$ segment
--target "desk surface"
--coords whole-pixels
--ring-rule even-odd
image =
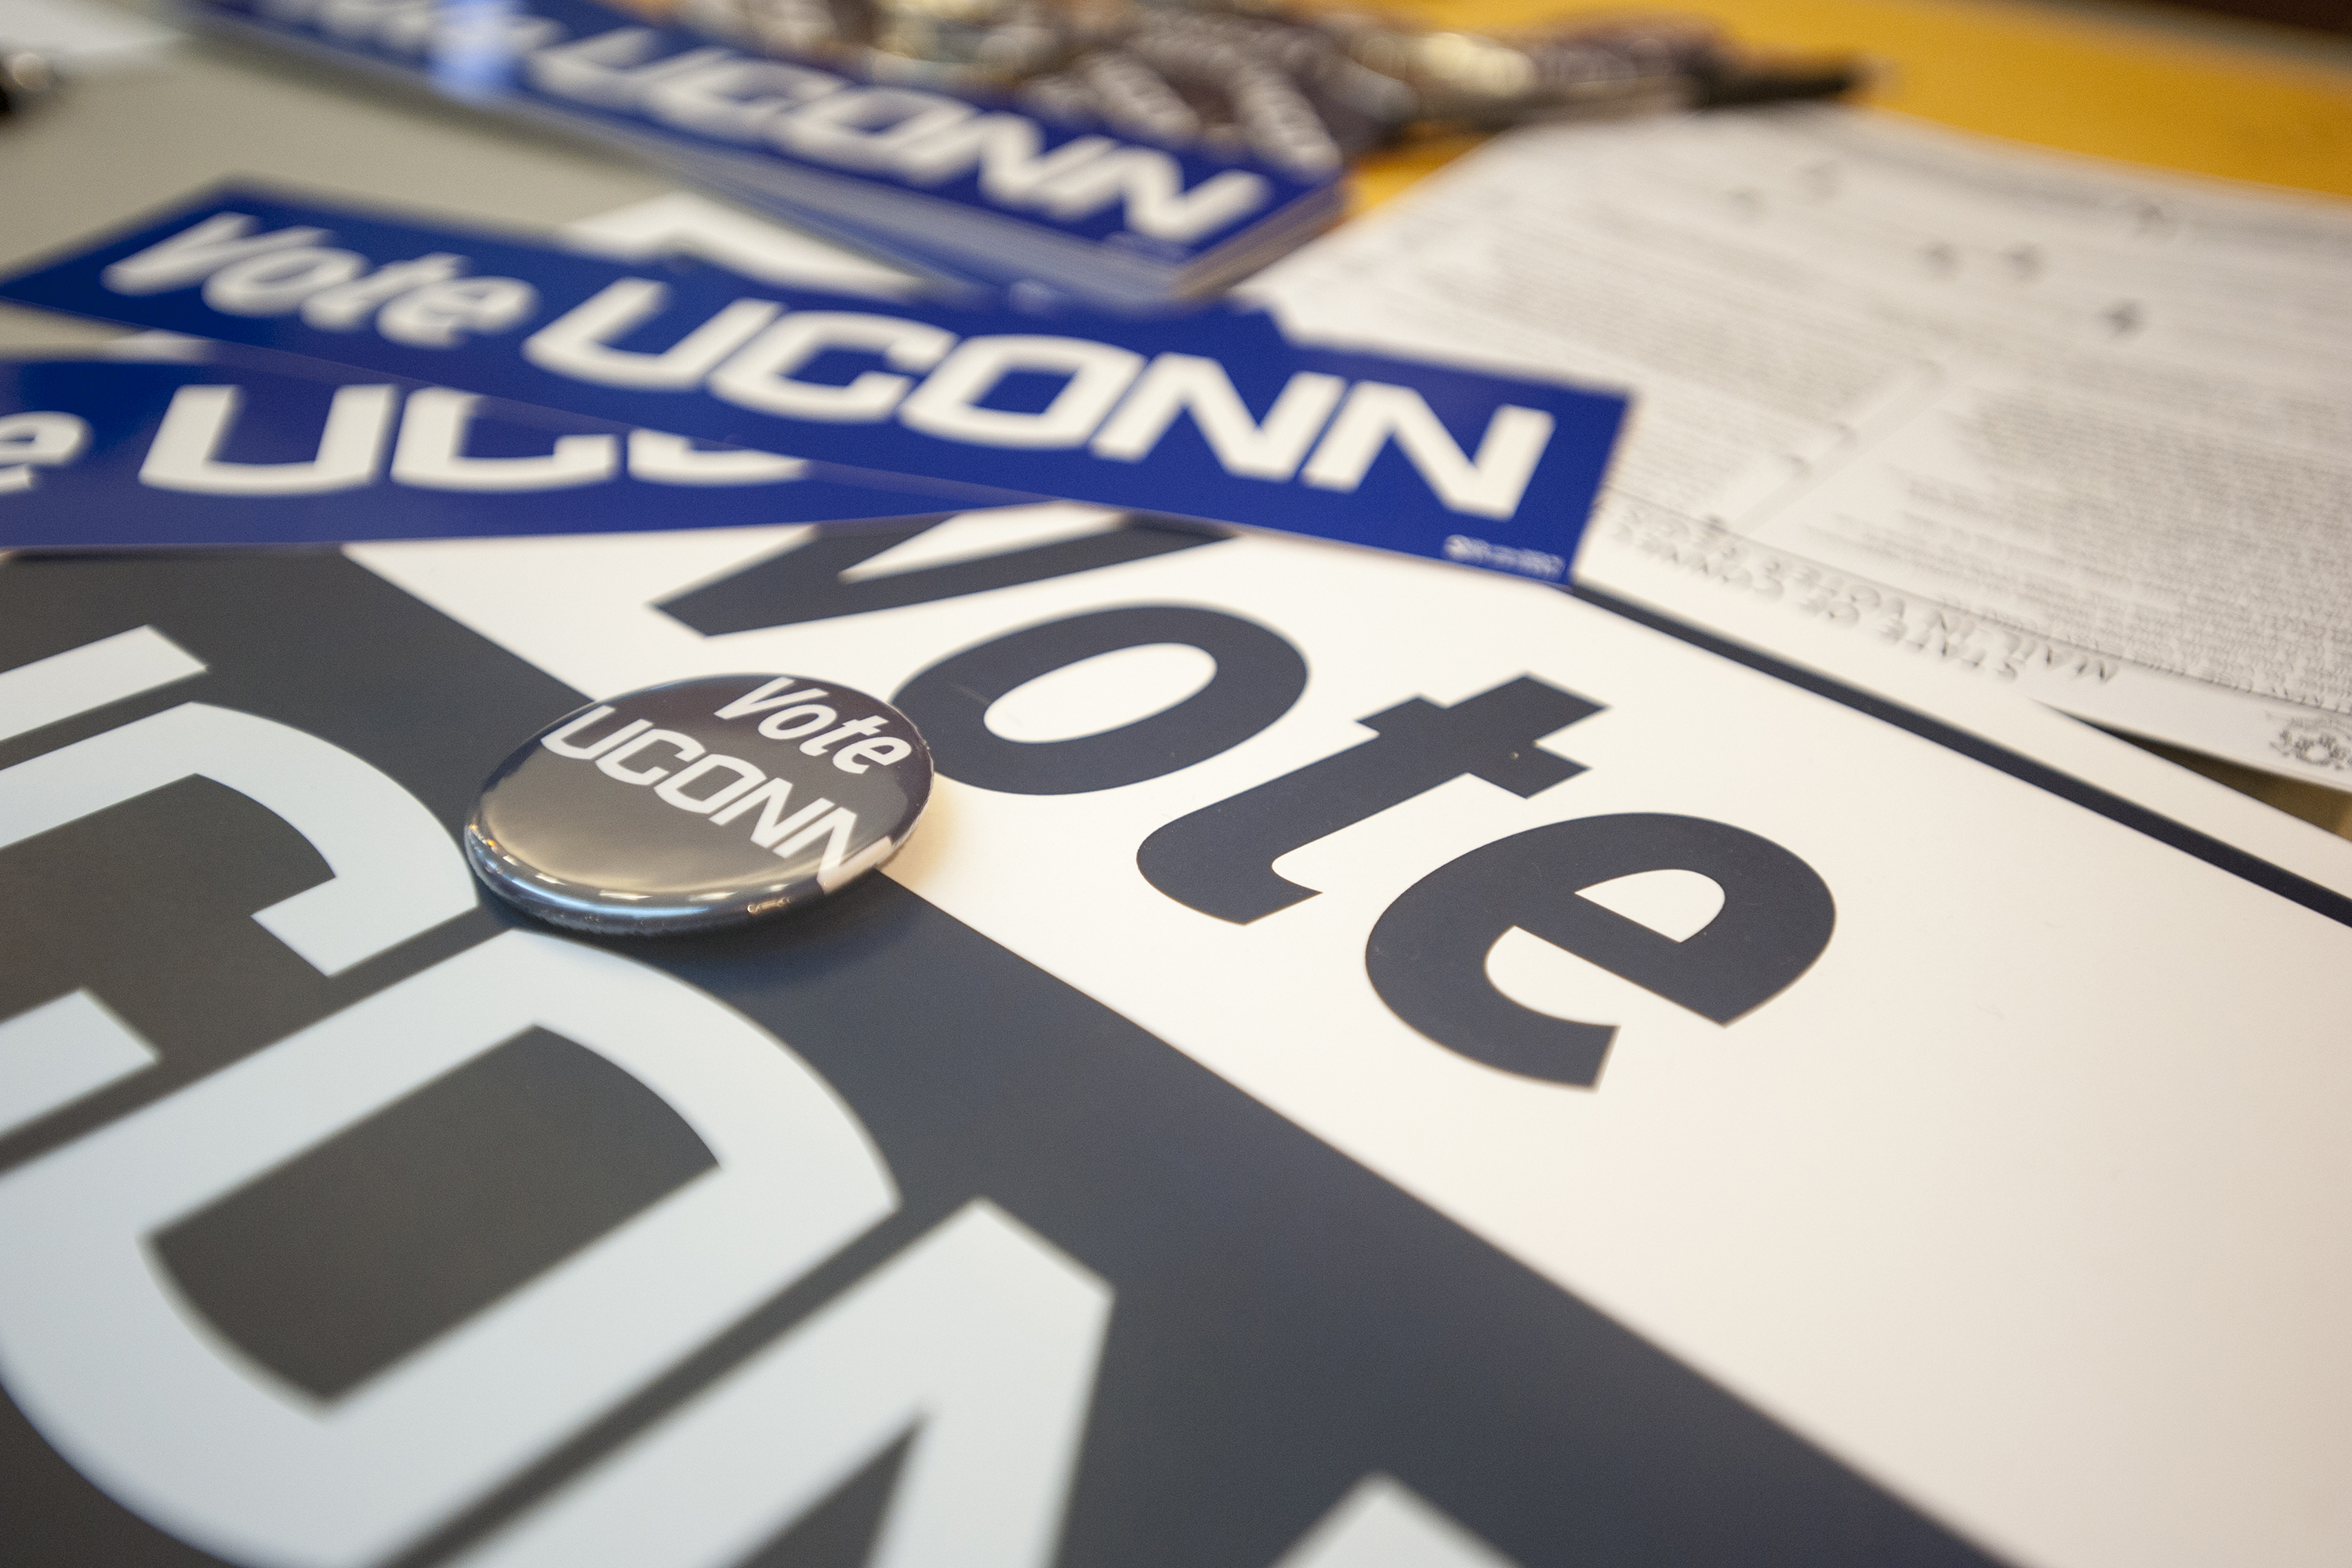
[[[1973,0],[1678,0],[1666,9],[1708,16],[1746,44],[1794,52],[1864,53],[1878,68],[1863,102],[1972,132],[2208,175],[2352,196],[2352,47],[2285,29],[2216,23],[2157,6],[2095,10]],[[1402,8],[1434,22],[1496,27],[1534,23],[1564,9],[1548,0],[1409,0]],[[1365,176],[1367,199],[1387,196],[1472,144],[1467,139],[1383,158]],[[1577,5],[1566,10],[1622,11],[1626,7]]]
[[[1878,67],[1864,102],[1973,132],[2202,174],[2352,196],[2352,50],[2318,37],[2253,25],[2212,23],[2160,8],[2098,10],[1962,0],[1680,0],[1675,8],[1709,15],[1749,45],[1789,51],[1864,52]],[[669,182],[610,154],[394,89],[310,70],[212,42],[189,41],[161,64],[102,72],[0,136],[0,195],[12,217],[0,264],[11,266],[228,175],[253,176],[509,226],[549,226],[659,193]],[[2352,837],[2352,796],[2169,750],[2172,759],[2337,833]],[[1423,143],[1371,160],[1358,178],[1359,209],[1384,201],[1475,143],[1464,138]],[[1507,27],[1559,13],[1554,0],[1406,0],[1404,9],[1455,25]],[[92,344],[115,331],[0,306],[0,348]]]

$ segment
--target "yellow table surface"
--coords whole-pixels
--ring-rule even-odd
[[[2151,7],[2147,26],[2062,9],[1967,0],[1670,0],[1653,8],[1708,16],[1740,43],[1766,50],[1864,56],[1874,65],[1874,79],[1858,102],[1977,132],[2190,173],[2352,196],[2352,52],[2314,35],[2307,60],[2294,58],[2296,34],[2261,28],[2269,48],[2235,47],[2164,28],[2169,13]],[[1402,0],[1387,8],[1433,25],[1475,29],[1529,26],[1565,16],[1624,12],[1628,5],[1560,5],[1554,0]],[[1370,160],[1360,175],[1358,204],[1373,205],[1475,143],[1458,137]]]

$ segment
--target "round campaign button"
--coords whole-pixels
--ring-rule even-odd
[[[469,863],[491,890],[544,920],[604,934],[689,931],[741,922],[824,897],[888,858],[905,840],[928,801],[933,771],[926,744],[904,715],[883,701],[832,682],[790,676],[739,675],[690,679],[647,689],[572,712],[520,747],[488,780],[464,836]]]

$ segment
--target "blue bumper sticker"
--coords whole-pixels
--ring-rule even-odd
[[[338,362],[384,375],[848,467],[1273,529],[1560,579],[1597,493],[1627,402],[1608,392],[1289,342],[1268,316],[1223,306],[1159,319],[899,303],[761,285],[705,264],[621,264],[480,232],[452,230],[229,188],[1,285],[10,300]]]
[[[114,359],[0,363],[0,549],[298,544],[400,539],[636,531],[919,516],[1002,503],[1001,495],[940,485],[879,487],[795,458],[721,447],[332,366],[216,351],[199,363],[126,363]]]
[[[1308,170],[1059,125],[1003,100],[869,76],[845,62],[748,54],[687,29],[649,26],[643,16],[590,0],[326,4],[319,0],[192,0],[193,18],[261,42],[418,83],[448,97],[556,124],[662,161],[687,177],[768,212],[951,280],[1000,285],[1029,280],[1108,303],[1147,305],[1212,288],[1289,248],[1339,215],[1337,156]]]

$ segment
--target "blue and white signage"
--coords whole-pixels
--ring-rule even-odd
[[[1142,302],[1214,287],[1293,246],[1338,216],[1337,163],[1301,170],[1062,126],[979,98],[863,79],[839,65],[753,56],[589,0],[521,0],[499,5],[394,0],[196,0],[198,19],[351,65],[417,80],[446,95],[520,112],[661,157],[696,179],[791,219],[946,277],[1004,283],[1031,279],[1092,298]]]
[[[467,393],[295,361],[266,367],[232,353],[192,363],[86,360],[0,363],[0,548],[325,543],[356,541],[659,530],[932,514],[1003,499],[942,486],[877,489],[791,457],[703,445],[677,436],[521,406]]]
[[[433,228],[230,188],[0,286],[0,298],[329,360],[431,384],[835,464],[1296,532],[1560,579],[1595,497],[1627,404],[1613,393],[1289,342],[1267,316],[1223,307],[1159,320],[900,303],[761,286],[709,266],[635,267],[488,235]]]

